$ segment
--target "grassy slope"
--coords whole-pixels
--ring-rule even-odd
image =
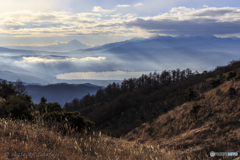
[[[240,81],[231,80],[224,83],[216,88],[202,94],[200,96],[197,100],[185,103],[183,105],[179,106],[165,114],[160,116],[152,123],[146,123],[128,133],[124,138],[133,141],[149,144],[157,144],[161,147],[166,147],[171,148],[176,153],[183,154],[184,159],[193,156],[189,159],[195,158],[201,155],[201,159],[208,157],[210,151],[220,152],[227,151],[233,152],[234,151],[240,153],[240,97]],[[190,114],[193,105],[198,105],[202,106],[197,114],[198,120],[196,120],[195,116]],[[231,87],[235,88],[238,92],[236,96],[230,97],[227,90]]]
[[[175,159],[214,159],[209,157],[210,151],[220,152],[227,151],[240,153],[240,99],[240,81],[231,80],[225,82],[216,88],[205,92],[200,91],[201,95],[196,100],[189,102],[183,104],[166,113],[161,115],[152,122],[143,124],[139,127],[135,128],[121,139],[114,138],[103,136],[96,134],[90,136],[83,134],[72,134],[64,136],[56,132],[56,127],[49,130],[39,120],[37,124],[31,124],[21,121],[13,121],[4,119],[0,119],[0,159],[8,159],[4,154],[9,151],[9,158],[14,153],[35,153],[32,157],[27,155],[22,158],[29,159],[46,159],[46,156],[41,156],[37,153],[53,153],[57,154],[56,158],[47,156],[50,159],[122,159],[140,160],[144,159],[162,159],[166,160]],[[193,104],[202,106],[197,114],[198,120],[194,116],[190,114]],[[236,96],[230,97],[227,90],[231,87],[235,88],[238,92]],[[210,83],[206,81],[206,84],[202,83],[195,86],[195,90],[206,88],[203,86]],[[233,159],[231,156],[225,159]]]
[[[44,160],[46,159],[81,160],[85,159],[96,160],[96,159],[103,160],[109,159],[116,160],[116,159],[123,160],[138,160],[143,159],[145,160],[154,158],[163,159],[172,159],[171,155],[167,154],[168,151],[163,150],[154,145],[145,145],[138,143],[132,142],[128,142],[125,140],[102,136],[101,137],[101,133],[96,134],[92,135],[80,134],[74,134],[63,136],[55,131],[57,128],[48,129],[39,122],[38,125],[34,124],[30,124],[22,121],[15,121],[4,119],[0,119],[0,159],[7,159],[11,158],[22,159],[30,159],[35,160],[40,159]],[[51,153],[51,155],[43,155],[43,153],[47,154]],[[5,155],[9,152],[8,156]],[[18,154],[19,156],[15,155]]]

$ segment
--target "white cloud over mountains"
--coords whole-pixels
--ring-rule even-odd
[[[230,7],[218,8],[213,8],[215,7],[210,8],[198,9],[182,7],[178,7],[176,8],[172,8],[170,12],[156,16],[150,17],[138,17],[131,21],[126,23],[126,27],[132,28],[135,27],[140,28],[149,32],[154,33],[173,35],[218,35],[227,34],[240,33],[240,9]]]
[[[56,75],[57,79],[63,79],[67,80],[78,79],[90,79],[107,80],[123,80],[125,78],[138,78],[143,74],[149,74],[149,72],[133,72],[121,71],[117,70],[119,71],[114,71],[96,72],[75,72],[67,73]]]
[[[226,7],[220,8],[210,7],[198,9],[183,7],[177,7],[173,8],[168,12],[159,14],[155,16],[150,16],[140,17],[133,13],[123,14],[119,12],[116,8],[111,10],[103,8],[99,6],[94,6],[92,12],[75,13],[67,12],[36,12],[24,10],[25,11],[5,12],[0,14],[0,32],[1,36],[24,37],[42,37],[65,36],[95,35],[114,36],[149,36],[153,34],[178,35],[219,35],[240,33],[240,9],[232,7]],[[122,7],[126,9],[128,5],[118,5],[117,9]],[[140,6],[139,2],[138,6]]]
[[[15,61],[15,63],[27,63],[25,62],[30,63],[50,63],[67,62],[74,62],[78,61],[78,62],[95,61],[101,61],[106,59],[106,57],[91,57],[77,58],[61,57],[54,57],[49,56],[45,57],[23,57],[23,60],[21,61]]]

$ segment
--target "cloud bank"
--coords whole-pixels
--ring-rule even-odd
[[[156,16],[152,17],[138,17],[133,20],[129,22],[125,23],[126,27],[131,28],[137,27],[147,31],[151,33],[165,34],[172,35],[189,35],[193,36],[198,35],[216,35],[229,34],[240,33],[240,9],[228,7],[220,8],[207,8],[195,10],[194,8],[179,7],[177,8],[172,8],[170,12]]]
[[[70,61],[74,62],[78,61],[78,62],[95,61],[101,61],[106,59],[106,57],[92,57],[76,58],[61,57],[59,56],[60,57],[54,56],[55,57],[49,56],[44,56],[42,57],[25,57],[21,58],[24,60],[20,61],[15,61],[15,63],[27,63],[25,62],[30,63],[50,63],[67,62],[72,62]]]
[[[108,71],[106,72],[77,72],[67,73],[56,75],[56,78],[59,79],[69,80],[78,79],[90,79],[107,80],[123,80],[125,78],[138,78],[143,74],[149,74],[149,70],[148,72],[136,72],[118,71]]]
[[[117,8],[111,9],[104,9],[99,6],[94,6],[91,12],[78,13],[64,12],[36,12],[24,10],[25,11],[7,12],[0,14],[0,36],[17,37],[43,37],[66,36],[79,36],[83,35],[100,36],[111,36],[115,37],[119,36],[130,37],[138,36],[143,37],[148,37],[154,34],[171,35],[215,35],[240,34],[240,9],[232,7],[225,7],[221,8],[209,7],[204,6],[204,8],[198,9],[182,7],[177,7],[173,8],[168,12],[159,14],[155,16],[151,16],[139,17],[137,14],[131,13],[130,5],[117,5]],[[125,14],[118,12],[118,8],[122,8],[129,9],[129,13]],[[143,4],[139,3],[134,6],[140,6]]]

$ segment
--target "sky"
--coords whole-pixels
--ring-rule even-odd
[[[0,9],[0,46],[45,46],[56,44],[56,42],[68,42],[74,39],[78,39],[81,43],[92,46],[130,39],[134,37],[149,37],[156,34],[163,35],[177,36],[186,35],[214,35],[222,37],[231,36],[236,36],[240,37],[240,8],[240,0],[234,0],[170,0],[166,1],[154,0],[120,0],[116,1],[110,0],[103,0],[99,1],[95,0],[33,0],[10,0],[1,2]]]
[[[193,36],[240,37],[240,0],[169,0],[165,1],[159,0],[120,0],[116,1],[110,0],[23,0],[2,0],[0,4],[0,47],[13,47],[19,46],[24,47],[33,46],[37,47],[52,46],[69,42],[75,39],[86,45],[93,46],[128,40],[137,37],[148,38],[152,36]],[[0,54],[0,71],[2,75],[8,73],[7,71],[29,76],[21,76],[27,80],[33,76],[40,78],[44,81],[48,78],[49,82],[53,81],[54,77],[58,79],[114,79],[123,80],[124,78],[137,77],[152,71],[157,71],[187,67],[196,70],[210,69],[214,65],[223,65],[227,59],[220,64],[221,58],[212,56],[213,64],[208,59],[209,66],[202,64],[206,61],[203,56],[201,63],[181,61],[178,59],[172,60],[171,58],[161,57],[159,61],[143,53],[137,55],[133,49],[130,56],[108,53],[102,53],[102,52],[86,55],[82,53],[64,55],[61,53],[54,55],[50,53],[31,52],[30,56],[28,53]],[[138,49],[138,53],[148,50]],[[226,57],[226,53],[219,53]],[[152,55],[157,50],[152,50]],[[200,51],[195,54],[203,54]],[[176,53],[172,49],[171,53]],[[184,50],[181,54],[185,54]]]

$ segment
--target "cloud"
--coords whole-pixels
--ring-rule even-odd
[[[51,63],[66,62],[70,62],[70,61],[74,62],[78,61],[78,62],[95,61],[101,61],[106,59],[106,57],[92,57],[76,58],[72,58],[56,56],[52,57],[54,56],[44,56],[42,57],[23,57],[23,60],[21,61],[15,61],[15,63]]]
[[[156,16],[152,17],[138,17],[126,23],[125,22],[126,27],[131,28],[139,28],[147,31],[151,33],[155,33],[173,35],[206,35],[227,34],[240,33],[240,10],[236,8],[225,7],[223,8],[207,8],[196,10],[191,8],[181,7],[176,8],[172,8],[170,12]]]
[[[137,72],[127,71],[123,71],[117,70],[119,71],[115,71],[97,72],[77,72],[67,73],[56,75],[57,79],[63,79],[67,80],[74,79],[90,79],[107,80],[123,80],[125,78],[138,78],[143,74],[149,74],[149,70],[148,72]]]
[[[0,12],[6,12],[19,10],[23,10],[40,11],[58,10],[62,10],[67,8],[70,7],[71,3],[72,0],[65,1],[63,0],[26,0],[20,0],[22,1],[16,0],[9,0],[5,1],[1,1],[0,10]]]
[[[91,10],[94,12],[98,12],[106,14],[106,13],[110,13],[116,10],[112,10],[102,9],[102,7],[98,6],[93,6],[95,7]]]
[[[144,5],[141,3],[136,3],[138,4],[134,4],[134,7],[138,7]]]
[[[92,13],[88,12],[80,13],[62,12],[36,12],[24,10],[24,11],[7,12],[0,14],[0,36],[23,37],[43,37],[66,36],[92,35],[111,36],[122,36],[129,37],[138,36],[147,37],[152,35],[155,33],[165,35],[195,35],[236,34],[240,33],[239,29],[240,17],[240,9],[231,7],[216,8],[212,7],[199,9],[189,8],[183,6],[171,8],[168,12],[153,16],[140,17],[136,14],[132,13],[114,13],[116,9],[108,10],[103,9],[99,6],[95,6]]]
[[[207,5],[203,5],[203,7],[208,8],[208,6]]]
[[[34,43],[28,44],[0,44],[0,46],[27,46],[34,47],[32,46],[36,47],[40,47],[51,46],[55,46],[59,44],[60,43],[61,44],[65,44],[68,42],[58,42],[56,41],[55,43],[45,44]]]
[[[175,7],[171,9],[170,13],[174,13],[181,14],[187,13],[193,11],[194,9],[183,7],[185,6],[180,6],[182,7]]]
[[[131,7],[131,5],[117,5],[116,7],[120,8]]]

